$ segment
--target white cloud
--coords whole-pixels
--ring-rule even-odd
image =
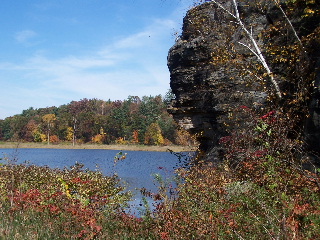
[[[93,51],[85,55],[74,54],[57,58],[50,58],[45,51],[39,52],[22,63],[0,63],[0,70],[8,72],[7,77],[0,73],[1,82],[6,81],[11,90],[5,93],[0,96],[0,101],[4,102],[9,99],[13,104],[10,112],[0,105],[0,113],[6,116],[0,115],[0,119],[9,115],[17,114],[31,106],[37,108],[65,104],[73,100],[78,100],[82,98],[94,98],[118,100],[126,99],[130,95],[138,95],[136,96],[163,94],[169,89],[169,73],[166,64],[166,56],[170,46],[166,46],[171,33],[171,29],[175,27],[176,23],[167,19],[155,19],[144,29],[132,35],[121,38],[114,42]],[[35,32],[29,30],[25,30],[16,34],[16,40],[23,43],[36,36]],[[15,78],[10,77],[10,72],[15,74]]]
[[[115,47],[120,48],[134,48],[143,46],[146,42],[152,33],[147,31],[143,32],[141,32],[125,38],[118,41],[115,45]]]
[[[24,31],[17,32],[15,35],[15,40],[20,43],[24,43],[28,42],[28,41],[38,35],[37,34],[37,33],[31,30],[22,30]]]
[[[134,48],[145,47],[154,43],[157,42],[157,39],[160,39],[169,34],[170,34],[170,30],[176,27],[177,25],[175,22],[169,19],[154,19],[151,23],[146,29],[142,31],[127,37],[118,40],[114,46],[114,47],[119,48]]]

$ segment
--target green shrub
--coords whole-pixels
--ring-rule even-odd
[[[131,196],[130,192],[124,192],[124,188],[120,183],[120,179],[116,176],[107,177],[96,171],[83,170],[81,164],[77,164],[69,169],[60,170],[43,167],[10,164],[0,166],[1,204],[1,211],[0,232],[5,239],[92,239],[101,234],[102,228],[101,220],[104,216],[111,215],[126,207]]]

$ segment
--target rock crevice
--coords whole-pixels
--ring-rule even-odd
[[[179,124],[197,137],[201,149],[210,155],[213,160],[221,160],[221,149],[219,145],[219,139],[239,127],[230,116],[234,110],[243,105],[258,109],[262,109],[268,106],[273,91],[270,82],[259,82],[257,75],[263,75],[263,69],[252,52],[238,42],[250,45],[245,35],[230,16],[212,2],[207,2],[189,10],[184,19],[182,33],[180,37],[168,52],[168,66],[171,79],[170,83],[172,91],[176,97],[172,102],[168,110]],[[272,29],[285,20],[278,7],[262,0],[260,5],[251,5],[242,0],[238,8],[245,24],[252,27],[253,35],[270,63],[282,91],[289,96],[294,96],[296,89],[295,83],[287,80],[293,74],[284,62],[277,64],[269,53],[268,47],[273,44],[277,46],[285,45],[294,41],[292,35],[284,37],[277,33],[273,33]],[[305,133],[313,143],[308,145],[314,150],[315,146],[320,147],[320,134],[319,95],[317,91],[319,83],[319,73],[314,59],[319,58],[320,53],[307,52],[309,60],[307,69],[313,69],[316,90],[309,103],[312,118],[303,120],[306,127]],[[298,32],[301,38],[315,32],[319,25],[319,18],[314,17],[311,25]],[[301,17],[299,10],[296,14],[292,13],[292,22],[297,29],[305,25],[305,18]],[[232,1],[223,1],[223,5],[232,12]],[[319,48],[320,44],[319,38],[315,38],[314,45]],[[270,36],[268,41],[261,36],[267,32]]]

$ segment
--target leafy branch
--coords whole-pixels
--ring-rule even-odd
[[[292,30],[294,34],[296,39],[297,39],[299,43],[303,50],[304,48],[304,47],[301,40],[298,35],[294,27],[289,19],[287,15],[284,11],[280,4],[280,1],[278,0],[274,0],[274,1],[276,5],[280,10],[286,20],[290,26],[290,27]]]
[[[252,33],[252,31],[249,31],[241,19],[240,16],[237,6],[237,2],[236,0],[232,0],[233,5],[235,14],[234,14],[219,3],[215,0],[210,0],[213,2],[220,8],[235,19],[237,24],[238,24],[245,33],[249,39],[253,46],[253,47],[247,44],[241,42],[237,42],[241,45],[249,49],[258,59],[266,71],[267,75],[269,76],[270,80],[274,87],[277,95],[280,100],[282,96],[279,86],[277,82],[274,78],[273,74],[265,58],[262,53],[262,52],[255,39]]]

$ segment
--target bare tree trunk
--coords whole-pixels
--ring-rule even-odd
[[[47,135],[47,143],[49,146],[50,142],[50,122],[48,122],[48,126]]]
[[[302,48],[303,50],[304,48],[304,47],[301,40],[298,35],[296,31],[288,17],[281,6],[279,1],[275,0],[274,1],[277,6],[281,11],[286,20],[290,26],[295,36],[299,43]]]
[[[253,46],[253,47],[241,42],[237,42],[241,45],[244,46],[250,50],[258,59],[263,66],[271,82],[275,89],[277,97],[281,100],[282,96],[279,86],[277,82],[274,78],[273,74],[265,58],[262,53],[262,52],[255,39],[253,36],[252,32],[249,31],[241,20],[237,5],[237,1],[236,0],[232,0],[235,13],[236,14],[234,14],[227,9],[222,5],[215,0],[212,0],[218,7],[224,10],[224,11],[235,19],[237,24],[238,24],[245,33],[249,39]]]
[[[73,146],[75,146],[76,136],[75,138],[76,124],[77,121],[75,117],[73,117],[73,123],[74,121],[73,130]]]

